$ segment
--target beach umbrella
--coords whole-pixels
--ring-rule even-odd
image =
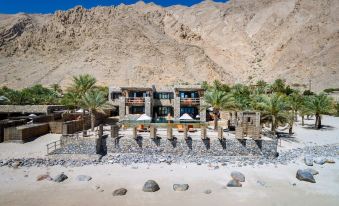
[[[152,118],[145,114],[143,114],[136,120],[139,121],[151,121],[152,119]]]
[[[185,113],[178,119],[181,120],[193,120],[193,118],[189,115],[186,113]]]

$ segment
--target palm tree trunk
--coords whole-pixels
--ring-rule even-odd
[[[217,130],[218,126],[218,116],[216,111],[214,114],[214,130]]]
[[[318,114],[316,114],[315,117],[315,128],[317,128],[318,122]]]
[[[83,136],[86,136],[86,127],[85,114],[85,110],[84,108],[82,114],[82,118],[83,122],[82,120],[83,124]]]
[[[321,129],[322,126],[321,123],[322,125],[321,121],[321,117],[322,116],[318,115],[318,122],[317,129]]]
[[[273,133],[274,135],[275,133],[275,116],[272,116],[272,119],[271,130]]]
[[[302,126],[304,126],[304,115],[301,116],[302,120]]]
[[[292,136],[293,130],[293,126],[291,124],[289,127],[289,136]]]
[[[95,111],[91,111],[91,129],[92,133],[94,130],[96,118],[94,112]]]

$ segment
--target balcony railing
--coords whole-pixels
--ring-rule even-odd
[[[143,104],[145,103],[145,99],[142,97],[130,97],[126,98],[126,103],[129,104]]]
[[[200,104],[200,98],[180,98],[180,103],[186,105],[196,105]]]

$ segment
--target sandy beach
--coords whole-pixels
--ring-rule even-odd
[[[286,165],[275,164],[261,165],[251,165],[239,167],[232,165],[225,165],[218,163],[214,163],[198,165],[194,164],[135,164],[126,166],[119,164],[90,165],[81,167],[65,167],[61,166],[43,167],[20,167],[16,169],[4,166],[0,168],[0,205],[117,205],[206,205],[210,204],[217,205],[338,205],[339,199],[339,160],[338,155],[334,157],[335,164],[315,165],[311,167],[304,165],[303,156]],[[307,120],[305,126],[301,127],[298,123],[295,129],[295,138],[285,138],[279,144],[278,151],[283,152],[295,148],[302,148],[306,146],[323,145],[339,145],[339,118],[325,116],[323,120],[326,127],[319,131],[308,128],[315,120]],[[44,157],[45,143],[53,141],[59,137],[53,135],[47,135],[26,144],[0,143],[1,159],[12,158],[18,158],[23,156],[36,157]],[[316,183],[303,182],[296,179],[296,170],[306,168],[312,168],[320,172],[315,177]],[[234,170],[242,172],[246,176],[246,180],[240,188],[234,188],[226,187],[227,182],[231,179],[230,174]],[[69,177],[64,182],[58,183],[46,180],[36,181],[37,176],[48,173],[53,178],[63,172]],[[153,193],[146,193],[141,190],[143,185],[148,179],[153,179],[159,184],[160,190]],[[175,183],[189,184],[189,189],[183,192],[173,191],[173,187]],[[122,187],[128,190],[125,196],[112,196],[112,191]],[[79,175],[90,175],[93,179],[87,182],[80,182],[75,179]],[[211,194],[205,194],[204,190],[212,190]]]

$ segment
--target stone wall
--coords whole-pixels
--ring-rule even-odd
[[[5,128],[4,133],[4,141],[9,141],[20,142],[24,143],[32,140],[40,136],[48,133],[49,131],[49,127],[48,123],[41,123],[43,124],[38,124],[24,125],[16,127],[13,127]]]
[[[258,140],[246,139],[242,140],[232,139],[216,140],[218,139],[210,140],[197,140],[187,139],[189,140],[177,139],[172,140],[164,139],[140,139],[135,140],[131,138],[108,138],[107,143],[108,153],[141,153],[158,154],[187,155],[195,155],[202,156],[206,155],[211,156],[248,156],[246,155],[262,156],[260,155],[271,157],[276,155],[277,149],[277,140]]]

